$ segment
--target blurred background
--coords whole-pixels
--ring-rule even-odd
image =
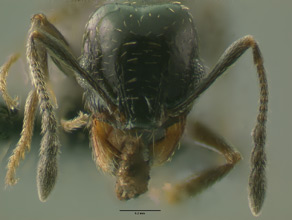
[[[198,118],[222,136],[242,153],[243,159],[225,178],[199,195],[175,206],[166,204],[163,199],[159,201],[151,199],[151,195],[157,195],[166,182],[174,183],[193,173],[222,161],[222,157],[213,152],[195,145],[191,140],[187,138],[175,155],[171,162],[152,170],[148,193],[128,202],[121,202],[117,200],[114,192],[115,178],[103,173],[97,169],[92,159],[87,133],[84,129],[70,135],[60,131],[62,146],[59,161],[59,174],[56,186],[46,203],[41,203],[38,199],[35,179],[40,139],[40,119],[38,115],[31,151],[21,163],[16,175],[20,179],[17,185],[5,189],[4,180],[7,161],[19,137],[24,101],[31,86],[28,75],[28,69],[24,55],[26,38],[30,23],[30,17],[35,13],[56,14],[64,4],[66,8],[82,8],[71,17],[66,16],[66,10],[62,12],[64,19],[56,18],[55,24],[72,46],[77,56],[80,54],[81,38],[87,18],[94,10],[89,1],[69,1],[39,0],[15,1],[1,0],[0,7],[0,64],[4,64],[11,53],[21,51],[23,56],[11,70],[8,81],[8,89],[10,94],[19,96],[21,105],[19,114],[15,116],[7,116],[5,109],[1,107],[0,116],[0,216],[0,220],[29,219],[47,220],[52,219],[72,220],[111,219],[117,218],[122,219],[195,219],[199,220],[220,219],[254,219],[248,207],[247,188],[250,154],[252,147],[251,131],[255,123],[257,114],[259,93],[257,74],[253,64],[251,50],[247,51],[238,62],[212,85],[197,101],[189,118],[191,122]],[[265,203],[261,215],[257,219],[291,219],[292,186],[291,161],[292,149],[289,137],[292,131],[292,117],[290,113],[292,102],[289,95],[292,91],[291,53],[292,49],[292,2],[287,0],[248,0],[244,1],[222,0],[187,0],[182,2],[189,7],[196,23],[200,40],[201,57],[208,73],[225,49],[234,41],[247,34],[252,34],[259,43],[264,59],[268,77],[270,96],[267,130],[267,145],[268,165],[267,169],[268,189]],[[58,116],[67,118],[74,117],[82,107],[82,94],[76,85],[59,72],[52,63],[50,70],[53,88],[57,96],[59,105]],[[121,209],[159,209],[161,212],[151,212],[138,216],[131,212],[120,212]],[[101,4],[97,0],[94,5]],[[4,105],[1,97],[0,104]]]

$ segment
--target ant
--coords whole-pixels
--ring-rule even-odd
[[[61,123],[65,130],[70,131],[85,126],[89,128],[92,148],[96,164],[105,172],[116,176],[116,195],[121,200],[132,199],[146,192],[148,188],[149,174],[152,166],[162,164],[172,156],[183,134],[188,114],[197,98],[248,49],[251,48],[258,75],[260,88],[260,104],[256,124],[252,134],[254,142],[251,158],[251,172],[249,180],[249,200],[252,213],[258,216],[264,202],[266,187],[265,167],[266,163],[265,145],[268,102],[268,86],[262,57],[258,44],[252,36],[245,36],[236,41],[224,52],[211,72],[207,75],[198,54],[198,38],[193,20],[188,8],[179,2],[159,3],[126,2],[104,4],[93,13],[86,26],[83,40],[82,57],[78,60],[74,56],[65,38],[43,14],[35,14],[31,19],[31,25],[27,41],[27,60],[29,65],[33,87],[26,100],[23,127],[20,139],[8,163],[6,179],[6,185],[16,184],[15,171],[21,158],[30,147],[36,111],[39,106],[42,117],[42,137],[37,174],[37,187],[40,200],[45,201],[54,187],[57,175],[57,158],[60,147],[57,119],[55,113],[55,95],[48,87],[49,75],[47,60],[49,56],[61,71],[74,77],[84,91],[85,107],[88,113],[81,113],[75,118]],[[241,158],[241,154],[228,144],[219,136],[197,121],[193,126],[193,137],[223,155],[226,160],[225,164],[209,169],[188,178],[177,185],[169,187],[166,192],[169,201],[177,202],[188,196],[193,196],[210,186],[227,174]],[[6,90],[6,79],[10,66],[18,59],[19,55],[14,55],[2,66],[0,74],[0,90],[7,105],[11,111],[16,110],[17,100],[11,99]]]

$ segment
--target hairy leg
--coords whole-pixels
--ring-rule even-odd
[[[18,100],[17,96],[15,99],[11,98],[7,91],[7,87],[6,82],[9,70],[14,63],[19,59],[20,55],[21,54],[16,53],[16,54],[11,55],[7,62],[3,64],[0,68],[0,91],[7,106],[11,111],[13,111],[17,108],[18,104],[17,100]]]
[[[174,203],[178,202],[185,198],[185,197],[194,196],[212,185],[217,181],[224,177],[235,165],[241,158],[241,154],[232,147],[226,143],[224,139],[216,134],[200,123],[196,122],[192,128],[192,138],[197,141],[207,146],[211,149],[223,155],[227,163],[203,171],[199,174],[195,174],[187,178],[182,182],[176,185],[172,186],[168,185],[165,187],[167,198],[169,202]]]
[[[251,156],[251,173],[249,179],[249,203],[251,211],[255,216],[259,215],[261,209],[265,198],[266,186],[266,176],[265,172],[266,162],[265,144],[266,138],[266,126],[268,106],[268,86],[265,69],[263,63],[263,59],[258,44],[252,36],[248,35],[241,38],[228,47],[212,70],[196,89],[190,98],[183,103],[171,111],[175,112],[184,106],[191,103],[212,84],[220,76],[233,64],[237,61],[237,60],[246,50],[250,48],[252,49],[253,59],[257,69],[260,89],[260,104],[256,124],[253,130],[252,134],[254,142],[254,147]]]
[[[17,179],[16,181],[15,176],[16,169],[19,165],[21,159],[24,159],[25,156],[25,152],[30,150],[32,136],[33,132],[34,122],[35,115],[38,103],[38,99],[37,95],[36,90],[32,90],[29,94],[26,101],[25,108],[23,124],[22,133],[21,131],[21,136],[14,150],[12,155],[10,156],[9,161],[7,167],[7,171],[5,179],[6,185],[13,185],[17,183]]]
[[[87,125],[88,124],[89,116],[88,114],[85,114],[81,112],[79,112],[79,115],[73,119],[71,120],[61,120],[61,124],[63,128],[66,132],[70,132],[77,129]]]

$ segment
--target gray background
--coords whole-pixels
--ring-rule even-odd
[[[190,117],[199,118],[223,136],[241,152],[244,159],[222,180],[201,194],[178,205],[171,206],[162,201],[158,205],[146,194],[137,199],[122,203],[116,199],[114,192],[114,178],[103,174],[97,170],[91,158],[91,154],[86,137],[79,133],[80,140],[72,142],[69,137],[62,133],[62,152],[59,165],[59,176],[55,189],[46,203],[38,202],[35,179],[39,142],[39,136],[35,135],[31,151],[16,173],[20,180],[16,186],[5,190],[4,184],[5,168],[8,158],[17,140],[17,135],[8,142],[1,143],[0,156],[0,219],[36,219],[40,220],[57,219],[83,220],[100,219],[202,219],[254,219],[249,210],[247,198],[247,181],[249,173],[249,159],[252,143],[250,134],[256,119],[259,88],[250,50],[198,100]],[[196,19],[200,35],[202,59],[210,70],[226,47],[235,40],[247,34],[252,34],[258,41],[264,57],[269,82],[270,96],[267,141],[268,165],[268,191],[262,214],[258,219],[289,219],[292,215],[291,205],[292,163],[290,158],[292,154],[290,137],[292,133],[291,99],[290,94],[292,90],[291,58],[292,44],[292,2],[287,0],[248,0],[244,1],[223,0],[219,1],[185,1]],[[31,15],[37,12],[53,12],[58,6],[57,1],[41,1],[37,0],[17,1],[1,0],[0,5],[0,64],[4,63],[8,56],[15,51],[24,51],[25,39]],[[196,146],[189,140],[176,154],[172,162],[152,170],[150,188],[160,189],[165,182],[175,182],[191,173],[202,169],[211,163],[222,161],[222,158],[214,153]],[[8,83],[10,93],[20,95],[22,105],[30,88],[25,57],[12,68]],[[75,48],[79,48],[81,44],[80,38],[87,15],[80,18],[75,16],[74,24],[79,21],[73,29],[67,19],[63,25],[57,26]],[[69,86],[65,77],[50,67],[54,89],[60,101],[66,92],[77,90]],[[144,216],[137,216],[132,213],[120,213],[119,209],[161,209],[161,212],[148,213]],[[59,101],[60,110],[65,105]]]

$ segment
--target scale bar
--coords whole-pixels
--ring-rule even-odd
[[[118,210],[121,211],[126,211],[133,212],[137,211],[144,212],[157,212],[162,210],[158,210],[152,209],[154,210],[150,209],[146,209],[148,210]]]

